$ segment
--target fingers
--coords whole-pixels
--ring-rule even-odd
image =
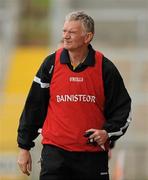
[[[103,145],[105,143],[108,138],[108,135],[106,131],[104,130],[92,129],[90,129],[85,132],[88,132],[93,131],[94,133],[89,136],[90,141],[94,141],[98,143],[96,144]]]
[[[18,161],[18,165],[19,165],[21,171],[25,174],[29,176],[30,174],[31,168],[31,164],[29,163],[23,163]]]
[[[95,143],[96,141],[98,145],[103,145],[105,143],[101,137],[100,136],[96,136],[94,139]]]
[[[99,135],[94,137],[94,141],[101,141],[101,137]]]
[[[28,163],[27,167],[28,171],[32,171],[32,163],[30,163],[32,162]]]
[[[29,176],[32,168],[32,161],[31,156],[29,151],[21,149],[18,156],[18,164],[20,168],[21,171],[25,174]]]

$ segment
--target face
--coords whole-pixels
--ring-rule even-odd
[[[87,45],[88,43],[88,34],[85,30],[83,26],[80,21],[66,21],[64,24],[63,31],[63,35],[64,45],[63,43],[64,48],[68,49],[69,50],[77,50]]]

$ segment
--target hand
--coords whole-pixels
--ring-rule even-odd
[[[20,151],[18,157],[18,161],[17,161],[20,168],[23,173],[29,176],[32,169],[32,162],[31,155],[29,151],[24,149],[20,149]]]
[[[91,129],[90,129],[85,132],[88,132],[92,131],[95,132],[91,135],[89,137],[90,140],[93,139],[91,140],[97,142],[98,145],[104,145],[108,138],[108,132],[107,134],[106,130]]]

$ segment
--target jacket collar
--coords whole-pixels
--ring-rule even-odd
[[[95,51],[89,43],[88,47],[89,51],[88,50],[88,54],[84,62],[83,61],[83,65],[90,66],[94,66],[95,62]],[[60,58],[60,63],[63,64],[70,64],[70,60],[68,52],[68,50],[64,49],[63,48]]]

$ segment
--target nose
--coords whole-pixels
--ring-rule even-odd
[[[69,39],[70,37],[70,33],[68,31],[63,33],[63,38],[65,39]]]

